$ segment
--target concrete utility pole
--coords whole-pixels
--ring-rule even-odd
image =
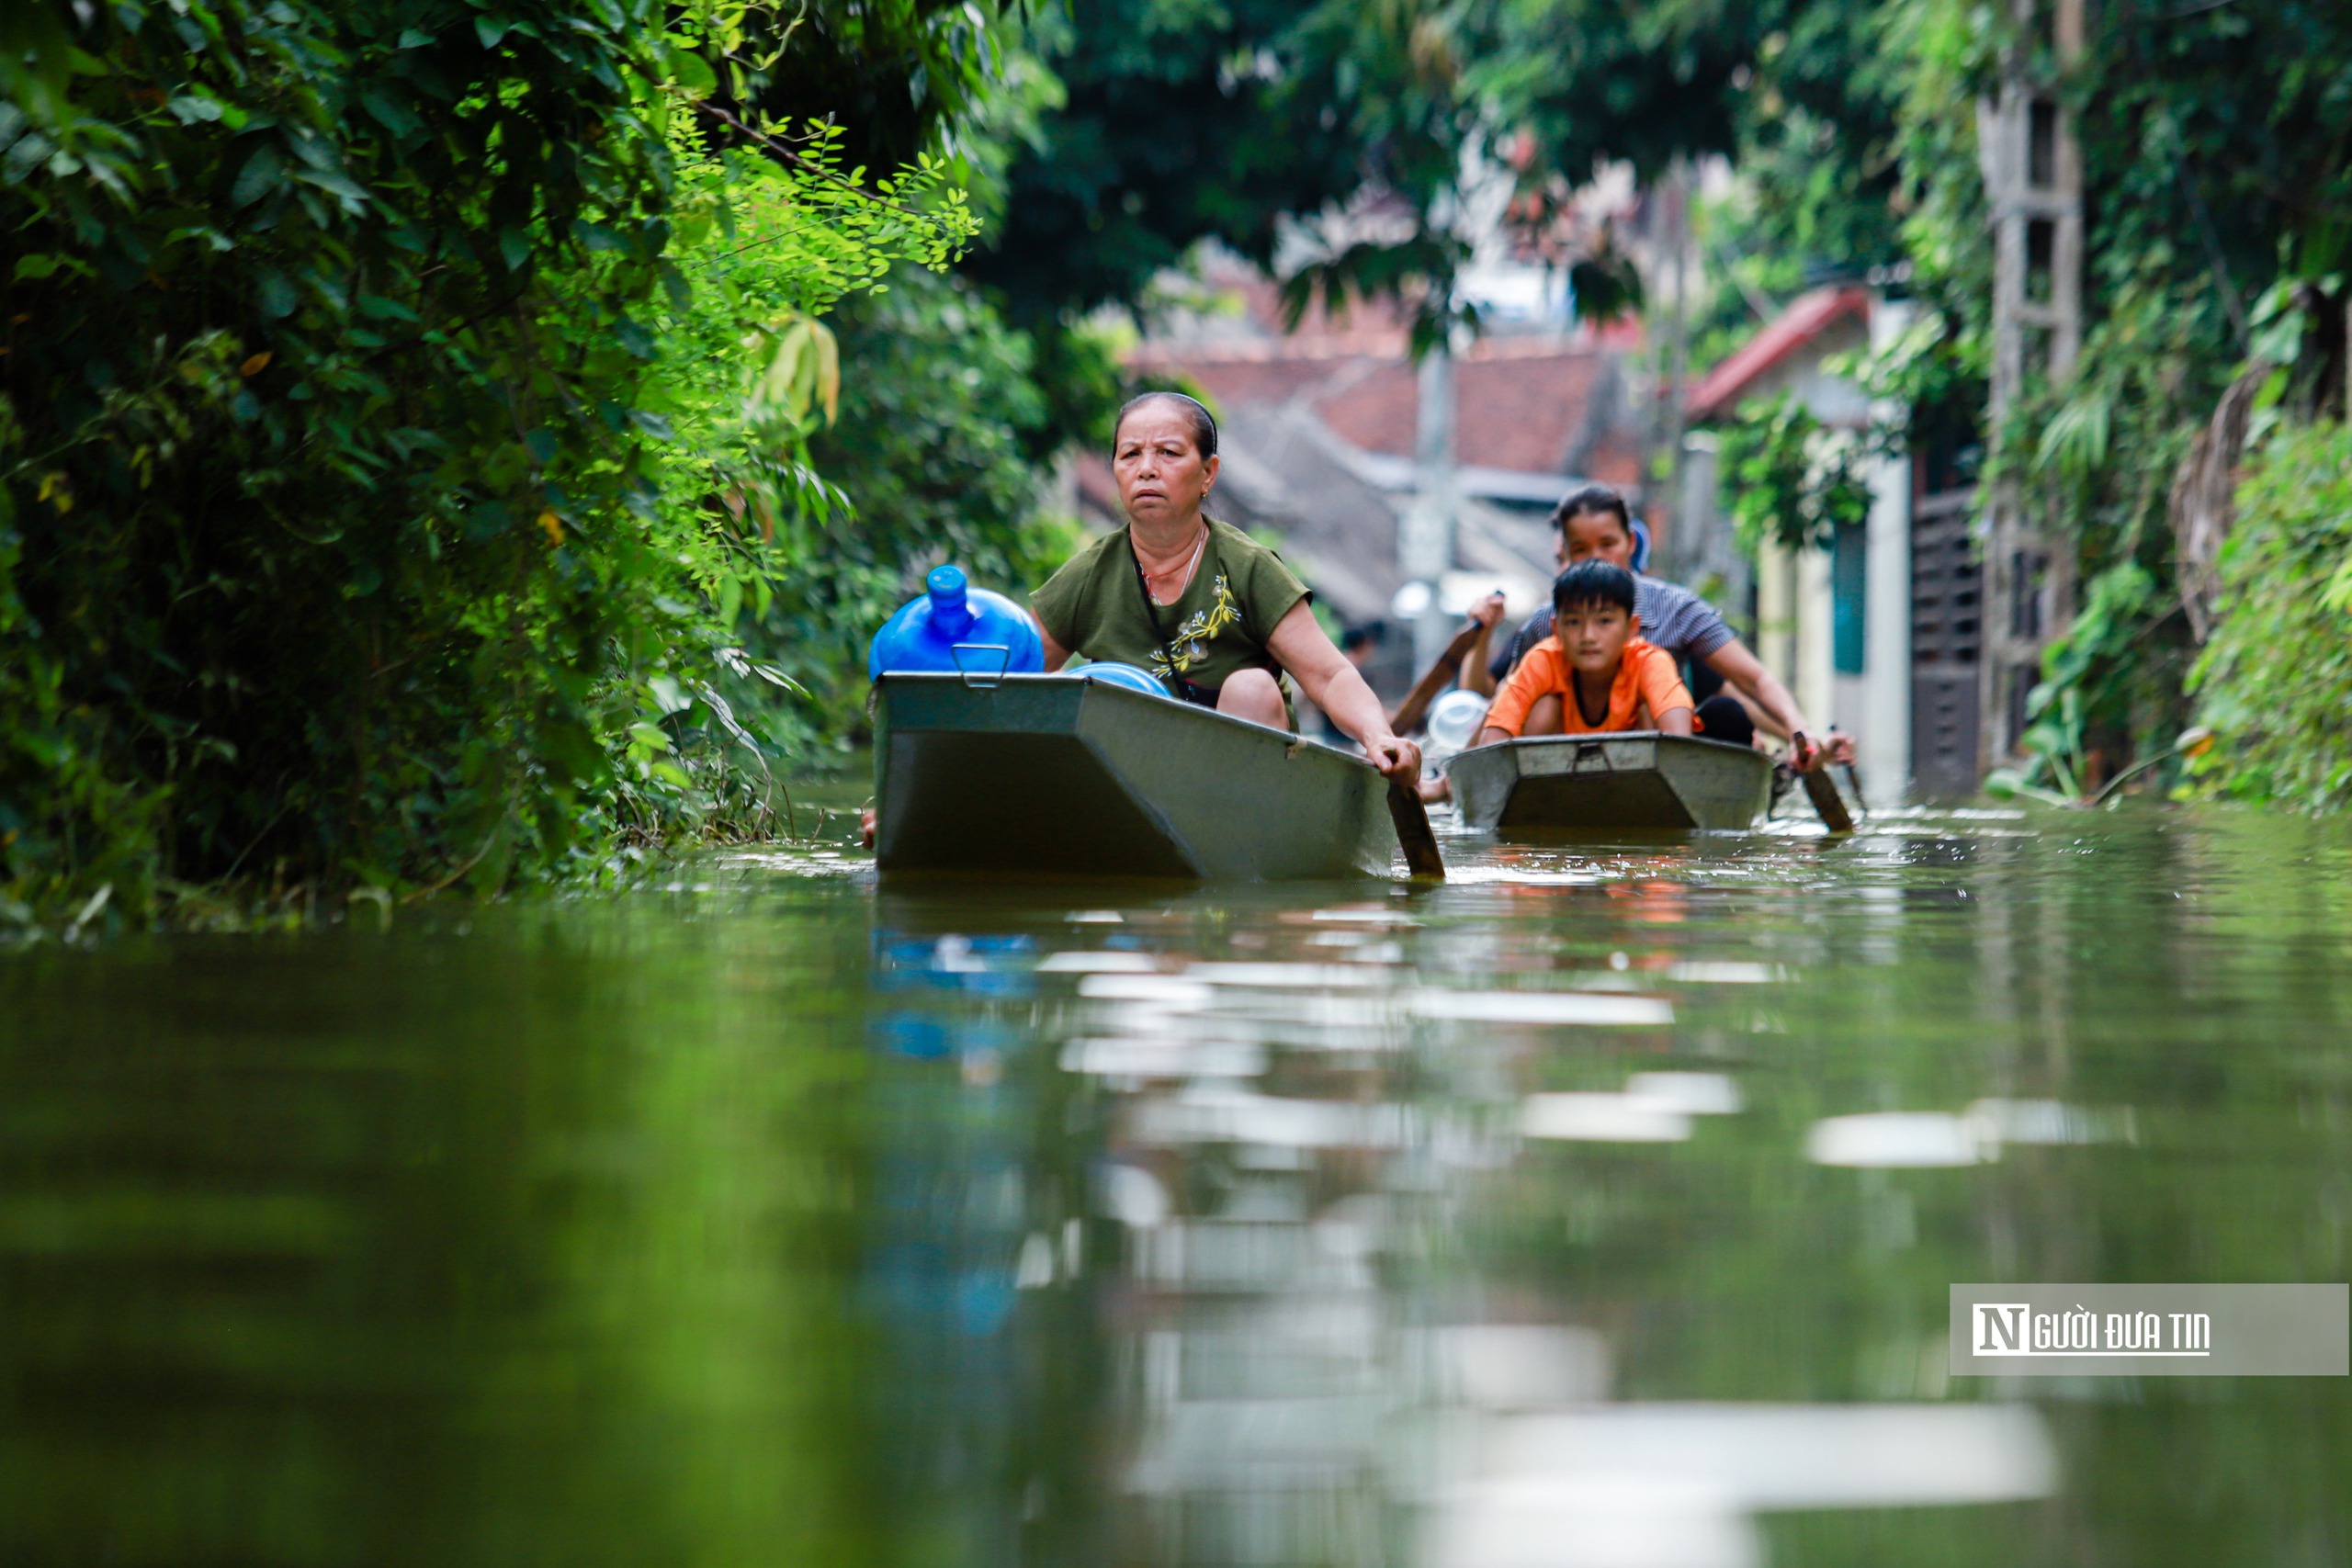
[[[1659,561],[1656,570],[1679,581],[1687,579],[1697,558],[1698,538],[1688,525],[1696,519],[1686,505],[1685,412],[1683,402],[1688,378],[1687,265],[1690,237],[1689,212],[1691,181],[1688,163],[1679,155],[1670,164],[1660,189],[1664,242],[1668,253],[1668,276],[1673,299],[1667,320],[1658,444],[1668,466],[1663,483],[1652,493],[1665,503],[1646,505]]]
[[[1443,651],[1453,631],[1451,619],[1439,602],[1442,578],[1453,566],[1456,502],[1455,446],[1455,363],[1448,333],[1430,350],[1419,367],[1416,434],[1417,492],[1398,531],[1399,566],[1408,583],[1425,584],[1429,594],[1414,625],[1415,671],[1425,669]]]
[[[2032,380],[2063,381],[2073,370],[2081,343],[2082,179],[2079,148],[2051,81],[2037,78],[2032,59],[2039,50],[2064,68],[2079,60],[2084,44],[2084,0],[2010,0],[2010,16],[2026,35],[2006,58],[1998,96],[1978,105],[1980,159],[1990,204],[1996,245],[1992,370],[1986,435],[1995,436]],[[2027,696],[2039,680],[2042,648],[2072,618],[2074,555],[2044,501],[2010,478],[1994,488],[1980,531],[1984,583],[1980,773],[2014,754],[2024,730]]]

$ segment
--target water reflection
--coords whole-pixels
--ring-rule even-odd
[[[2041,1419],[2019,1405],[1793,1405],[1642,1403],[1489,1416],[1475,1436],[1477,1472],[1435,1496],[1423,1560],[1439,1568],[1747,1568],[1766,1555],[1754,1517],[1763,1512],[1992,1503],[2046,1497],[2057,1482],[2053,1449]]]
[[[2103,1113],[2055,1101],[1988,1099],[1976,1101],[1959,1115],[1938,1112],[1870,1112],[1826,1118],[1813,1124],[1807,1138],[1808,1157],[1822,1165],[1894,1168],[1967,1166],[1998,1159],[2005,1145],[2066,1145],[2105,1142],[2132,1127],[2131,1112]]]
[[[1483,1319],[1453,1271],[1412,1268],[1442,1253],[1447,1213],[1464,1195],[1446,1174],[1509,1170],[1521,1138],[1641,1145],[1688,1141],[1697,1118],[1737,1115],[1744,1097],[1728,1073],[1661,1067],[1632,1072],[1618,1090],[1520,1092],[1542,1058],[1600,1050],[1613,1028],[1673,1024],[1666,999],[1583,989],[1398,987],[1394,971],[1281,960],[1211,963],[1166,942],[1149,960],[1129,950],[1057,952],[1039,972],[1075,975],[1080,1028],[1061,1058],[1120,1095],[1104,1206],[1129,1228],[1135,1450],[1125,1477],[1154,1562],[1241,1563],[1420,1562],[1438,1568],[1746,1568],[1765,1557],[1754,1517],[1763,1511],[2007,1502],[2048,1496],[2057,1470],[2042,1418],[2028,1406],[1743,1404],[1610,1399],[1614,1346],[1601,1326]],[[1645,966],[1689,985],[1770,983],[1780,972],[1760,964],[1694,960]],[[2032,1133],[2067,1125],[2060,1106],[1977,1118]],[[1314,909],[1310,919],[1408,923],[1387,911]]]
[[[739,856],[660,897],[279,943],[180,943],[12,961],[0,978],[0,1562],[1304,1564],[1523,1568],[2345,1560],[2352,1535],[2352,1404],[2324,1382],[1952,1382],[1944,1374],[1945,1286],[1971,1280],[2342,1279],[2352,1217],[2352,1081],[2335,1045],[2352,1010],[2352,860],[2337,829],[2228,818],[1912,816],[1838,847],[1795,837],[1592,849],[1457,844],[1445,889],[887,890]]]
[[[1609,1142],[1681,1142],[1691,1135],[1694,1116],[1735,1114],[1742,1106],[1735,1080],[1717,1073],[1651,1071],[1632,1074],[1622,1092],[1545,1093],[1528,1096],[1521,1106],[1521,1131],[1527,1137]]]

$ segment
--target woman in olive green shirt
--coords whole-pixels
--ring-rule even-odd
[[[1232,526],[1205,518],[1201,509],[1219,470],[1216,424],[1204,407],[1181,394],[1159,392],[1138,397],[1122,409],[1114,433],[1114,470],[1129,525],[1080,551],[1031,597],[1043,638],[1046,671],[1058,670],[1072,654],[1148,668],[1179,697],[1220,712],[1279,728],[1291,728],[1280,678],[1286,671],[1386,776],[1412,786],[1419,783],[1419,747],[1393,734],[1379,701],[1317,622],[1306,603],[1309,592],[1274,553]]]

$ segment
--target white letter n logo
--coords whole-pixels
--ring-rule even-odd
[[[1975,1303],[1974,1310],[1976,1330],[1973,1353],[1977,1355],[2016,1355],[2031,1353],[2027,1342],[2027,1323],[2030,1307],[2025,1303]]]

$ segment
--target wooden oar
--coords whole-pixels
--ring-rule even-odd
[[[1855,825],[1825,765],[1800,774],[1815,809],[1826,828],[1834,834],[1849,834],[1855,831]]]
[[[1417,879],[1444,880],[1445,870],[1440,849],[1417,789],[1392,780],[1388,784],[1388,802],[1392,819],[1411,875]]]
[[[1464,660],[1486,629],[1474,618],[1454,636],[1445,650],[1422,675],[1394,713],[1389,716],[1391,726],[1398,735],[1407,733],[1420,723],[1427,711],[1444,689],[1458,678]]]
[[[1834,783],[1826,769],[1815,769],[1801,775],[1813,806],[1826,828],[1834,834],[1849,834],[1855,831],[1855,825]]]

